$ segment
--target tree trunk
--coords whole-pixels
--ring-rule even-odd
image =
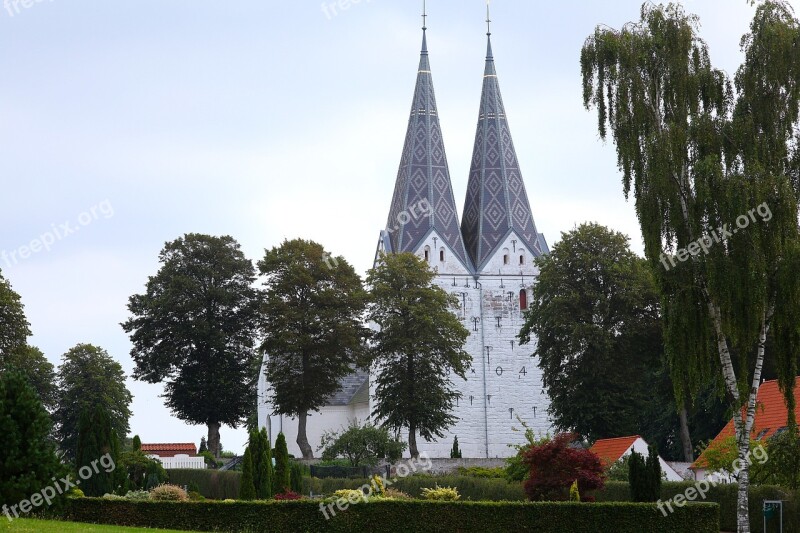
[[[221,454],[220,443],[220,422],[207,422],[208,431],[207,444],[209,451],[213,454],[215,458],[219,458]]]
[[[307,434],[307,413],[301,413],[298,417],[298,433],[296,441],[300,449],[304,459],[313,459],[313,451],[308,441]]]
[[[417,448],[416,435],[416,428],[415,424],[410,424],[409,427],[408,441],[410,454],[412,458],[419,459],[419,453]]]
[[[680,423],[680,437],[685,462],[694,462],[694,457],[691,438],[688,423],[687,407],[683,406],[679,413]]]

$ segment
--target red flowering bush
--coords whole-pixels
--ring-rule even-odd
[[[523,463],[530,469],[530,475],[524,485],[525,492],[530,500],[539,501],[553,501],[568,500],[570,486],[577,480],[581,501],[593,501],[592,497],[587,495],[588,491],[596,490],[604,487],[604,471],[599,457],[589,450],[570,446],[578,437],[571,433],[564,433],[547,442],[532,446],[523,454]]]
[[[274,497],[275,500],[299,500],[303,498],[303,496],[295,492],[289,490],[283,493],[276,494]]]

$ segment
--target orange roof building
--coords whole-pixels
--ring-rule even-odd
[[[603,439],[597,440],[589,449],[599,457],[604,468],[607,468],[627,454],[631,451],[635,442],[642,437],[638,435],[625,437]]]
[[[630,436],[597,440],[590,448],[590,451],[598,456],[605,470],[624,457],[635,451],[645,457],[649,456],[649,448],[647,442],[639,435]],[[660,457],[659,460],[662,472],[666,474],[667,480],[672,481],[679,481],[684,480],[676,470]]]
[[[781,391],[776,380],[762,382],[757,394],[755,416],[751,435],[751,439],[759,441],[765,440],[787,429],[788,411]],[[735,435],[734,419],[731,419],[709,445],[717,444],[729,437]],[[796,379],[794,391],[795,405],[795,418],[800,420],[800,380]],[[690,468],[697,473],[704,471],[706,464],[702,453]]]
[[[163,458],[172,457],[179,455],[197,456],[197,449],[195,443],[157,443],[155,444],[142,444],[142,452],[143,452],[149,455],[156,455]]]

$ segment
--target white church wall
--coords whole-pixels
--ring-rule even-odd
[[[512,233],[485,266],[477,281],[463,270],[441,267],[434,281],[438,286],[457,297],[460,305],[456,313],[470,332],[464,349],[473,356],[473,367],[468,373],[466,382],[454,375],[453,381],[462,394],[454,413],[459,419],[441,439],[429,442],[417,437],[418,448],[433,457],[449,457],[454,437],[458,435],[459,445],[464,457],[508,457],[516,452],[510,445],[525,443],[524,429],[516,418],[521,417],[539,436],[551,432],[552,425],[547,415],[549,402],[542,388],[542,376],[535,359],[531,355],[535,348],[535,342],[521,347],[516,337],[524,322],[520,305],[520,290],[526,290],[526,301],[530,302],[530,289],[538,272],[532,261],[533,257],[516,234]],[[433,246],[429,239],[418,247],[418,255],[424,257],[425,246]]]

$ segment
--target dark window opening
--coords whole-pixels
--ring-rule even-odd
[[[521,289],[519,294],[520,308],[520,310],[526,310],[528,306],[527,299],[527,293],[525,289]]]

